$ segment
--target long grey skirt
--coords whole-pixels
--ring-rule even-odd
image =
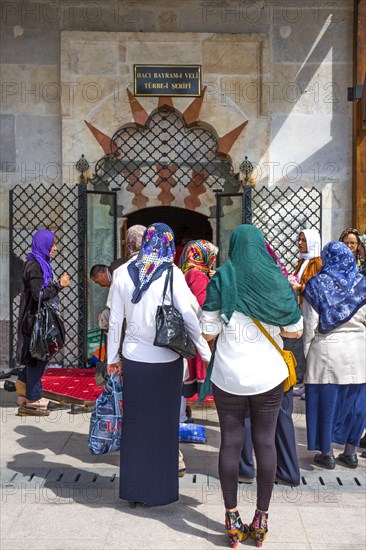
[[[180,399],[182,390],[183,362],[181,358],[169,363],[148,363],[136,362],[123,358],[123,399],[124,417],[122,431],[120,459],[120,498],[132,502],[151,506],[167,504],[177,501],[179,497],[178,474],[179,430]]]

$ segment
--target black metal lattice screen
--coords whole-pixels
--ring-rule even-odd
[[[55,185],[30,184],[16,186],[10,193],[10,340],[10,363],[15,364],[15,357],[19,303],[19,296],[22,266],[31,247],[32,236],[37,229],[48,229],[54,232],[58,238],[58,252],[52,261],[54,275],[58,278],[64,271],[70,275],[71,286],[60,291],[61,312],[65,325],[67,338],[64,348],[50,361],[66,367],[82,367],[85,363],[86,333],[85,296],[83,281],[85,258],[85,245],[86,189],[84,185],[70,187],[65,185],[61,187]]]
[[[218,138],[211,129],[204,125],[187,128],[181,114],[175,110],[163,109],[151,114],[146,127],[125,126],[115,132],[111,141],[112,153],[101,158],[96,164],[94,177],[92,183],[97,184],[101,182],[111,190],[119,190],[123,186],[134,186],[137,182],[144,187],[151,183],[158,187],[167,181],[172,188],[179,183],[185,187],[192,183],[198,186],[204,184],[210,188],[223,188],[225,183],[229,180],[237,187],[240,183],[234,178],[231,163],[217,156]]]
[[[298,251],[295,240],[297,235],[301,229],[312,228],[317,229],[321,235],[322,225],[322,195],[320,191],[314,188],[305,188],[301,187],[282,189],[278,187],[271,188],[251,189],[251,193],[245,196],[244,207],[248,221],[260,229],[265,237],[289,268],[297,263]]]

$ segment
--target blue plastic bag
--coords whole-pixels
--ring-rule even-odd
[[[207,443],[206,433],[206,426],[190,423],[186,424],[184,423],[180,423],[179,428],[179,442]]]
[[[114,452],[120,449],[123,415],[123,397],[121,376],[111,375],[104,390],[96,401],[95,406],[91,415],[88,445],[90,452],[94,455],[100,455]]]

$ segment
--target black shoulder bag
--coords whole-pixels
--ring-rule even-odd
[[[180,312],[175,308],[173,300],[173,268],[168,269],[163,292],[162,305],[158,306],[156,314],[156,333],[153,345],[160,347],[166,347],[174,351],[185,358],[191,358],[195,357],[197,352],[185,326],[183,318]],[[168,284],[170,280],[171,305],[164,303]]]
[[[58,352],[63,347],[65,340],[65,330],[63,322],[58,312],[52,305],[52,301],[42,301],[43,294],[42,290],[39,295],[38,308],[36,315],[31,338],[29,351],[31,356],[37,359],[43,360],[48,360]]]

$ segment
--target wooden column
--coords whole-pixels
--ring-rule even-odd
[[[353,101],[353,214],[352,219],[353,227],[357,228],[361,233],[366,233],[366,0],[354,0],[354,61],[353,84],[363,84],[363,89],[362,98]]]

